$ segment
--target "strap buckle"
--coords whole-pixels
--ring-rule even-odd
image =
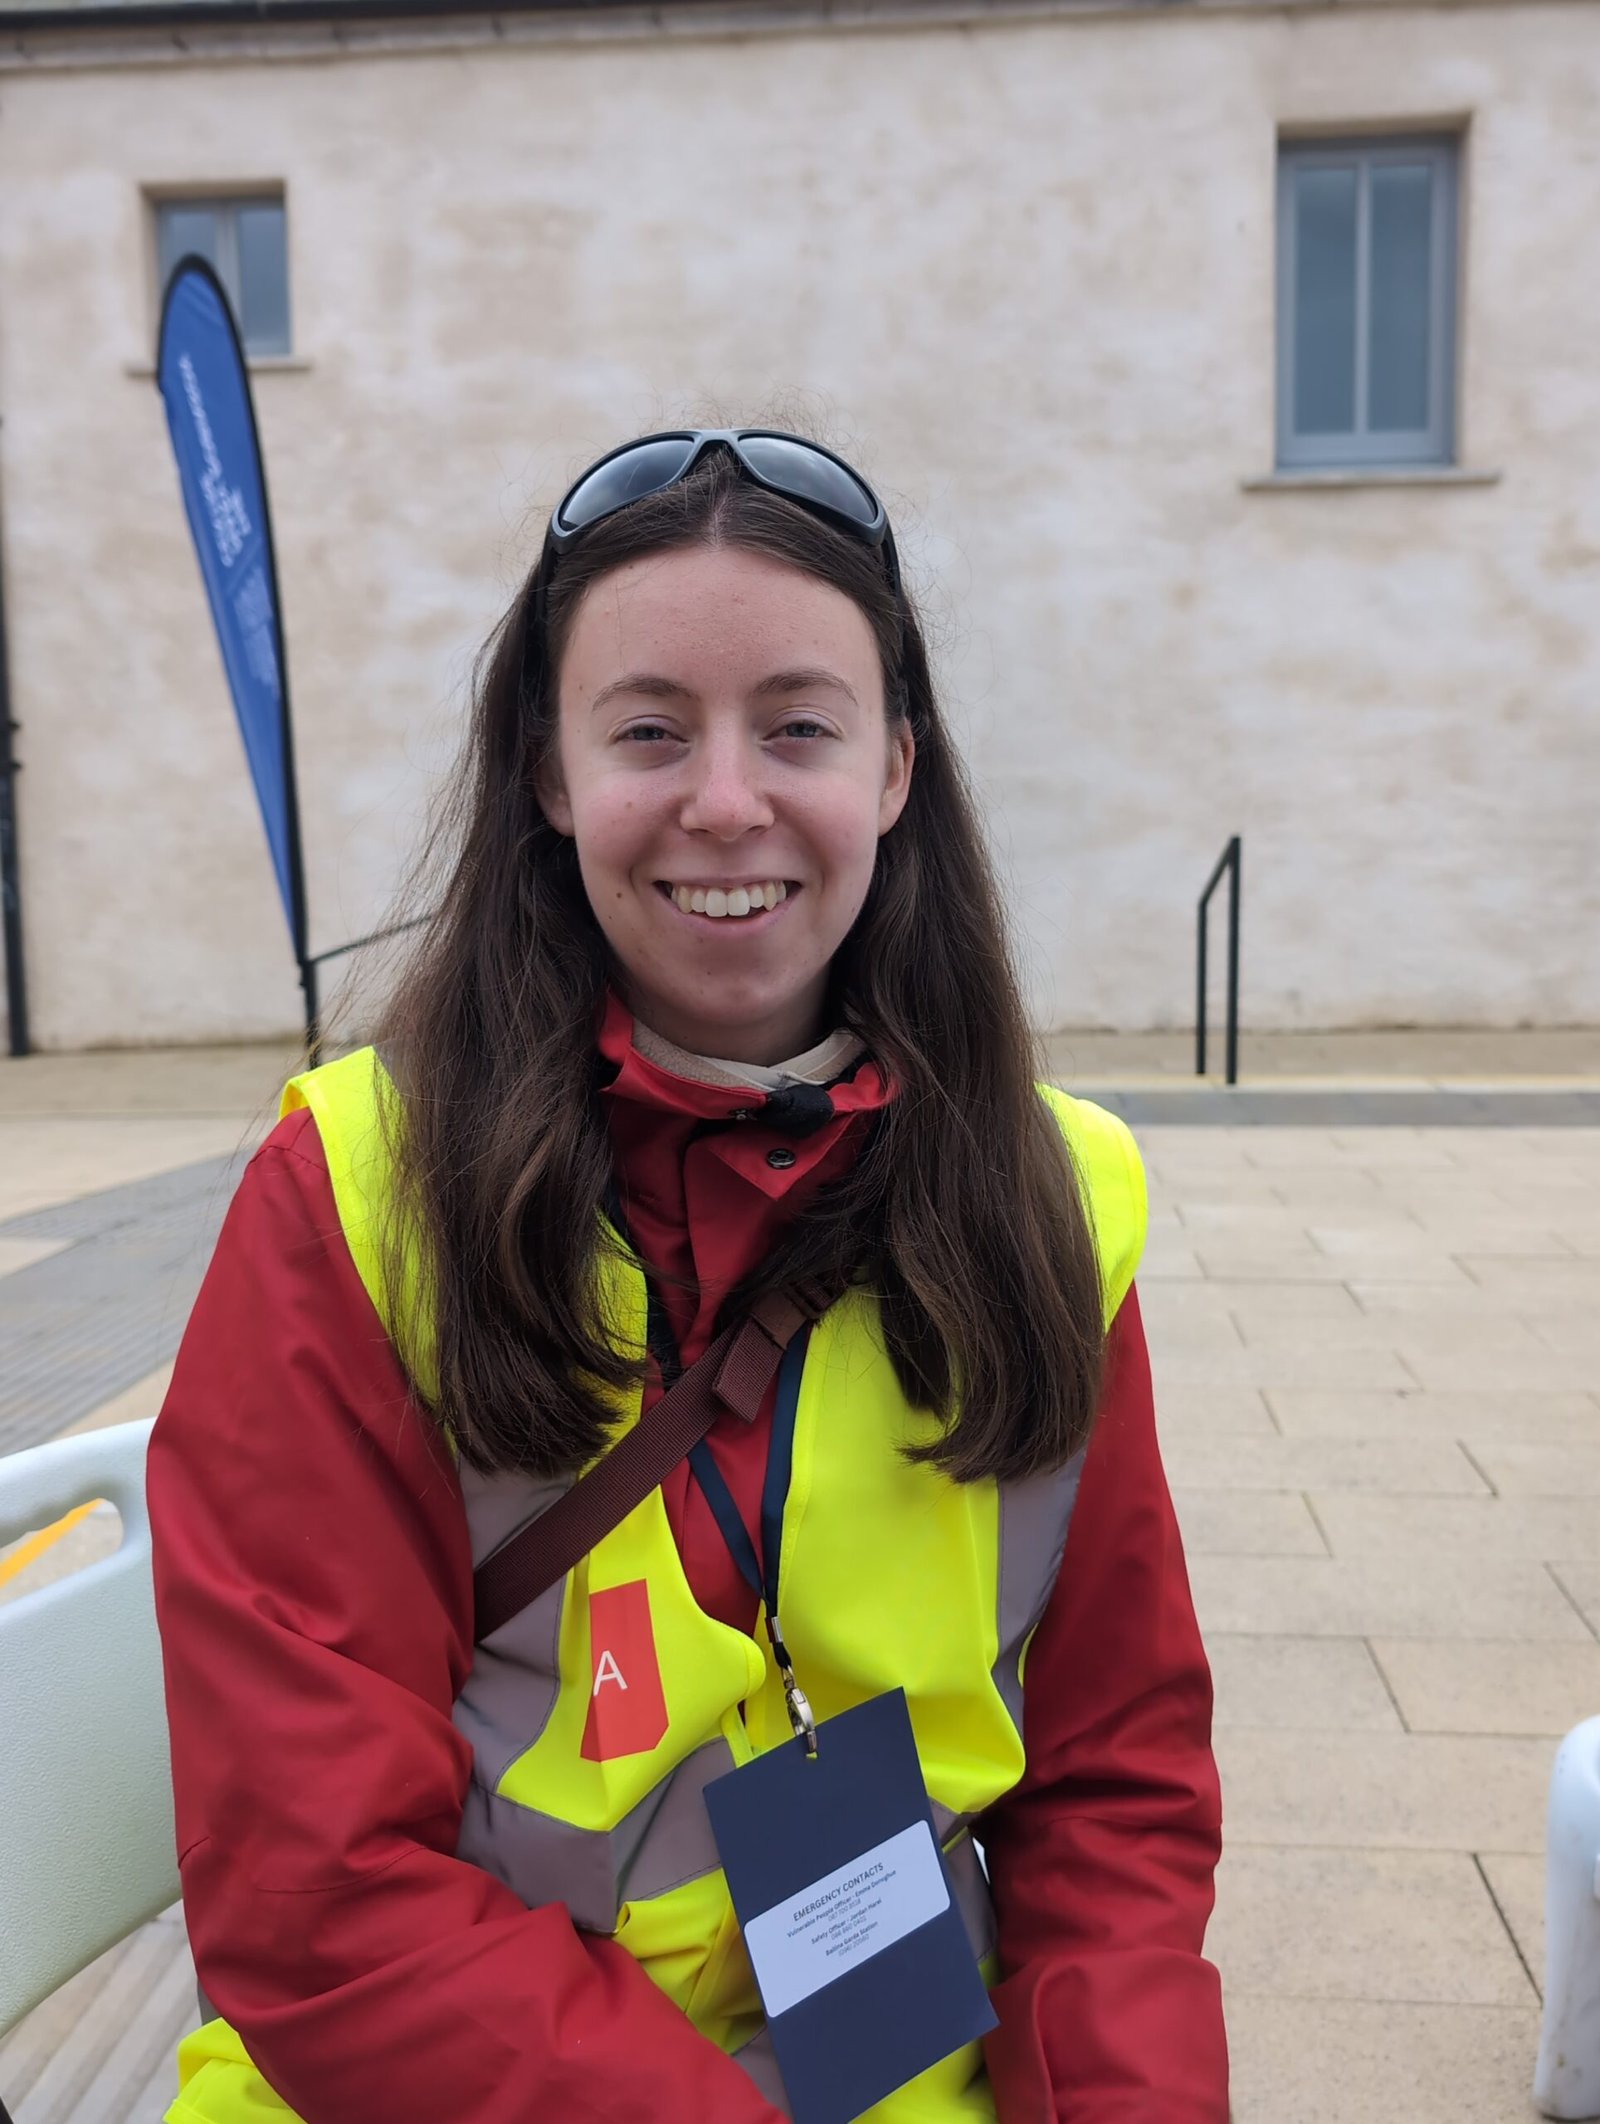
[[[799,1684],[776,1618],[768,1616],[768,1630],[779,1675],[783,1685],[786,1706],[795,1738],[800,1741],[808,1759],[815,1759],[818,1753],[817,1726],[808,1698]]]

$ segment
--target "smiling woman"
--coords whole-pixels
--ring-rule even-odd
[[[1220,1834],[1208,1680],[1158,1452],[1133,1278],[1146,1220],[1138,1153],[1113,1117],[1040,1085],[976,811],[948,737],[884,512],[858,473],[804,438],[725,431],[650,437],[612,453],[574,485],[483,661],[441,899],[377,1046],[301,1075],[234,1203],[153,1438],[149,1477],[186,1916],[212,2018],[184,2044],[174,2123],[523,2124],[532,2116],[750,2124],[862,2112],[881,2124],[1224,2123],[1227,2069],[1216,1974],[1200,1955]],[[878,1867],[885,1886],[848,1915],[848,1954],[806,1962],[779,1919]]]
[[[636,1014],[684,1049],[771,1065],[810,1046],[822,1028],[830,965],[868,896],[880,838],[899,820],[909,792],[915,746],[908,719],[887,717],[880,652],[864,612],[842,591],[777,559],[724,543],[653,555],[616,568],[580,605],[561,656],[558,728],[536,784],[546,818],[574,841],[585,890]]]

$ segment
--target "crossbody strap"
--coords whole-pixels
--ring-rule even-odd
[[[686,1368],[649,1412],[547,1509],[499,1544],[474,1574],[475,1641],[482,1642],[560,1580],[656,1488],[725,1413],[753,1422],[788,1344],[801,1327],[820,1318],[839,1293],[814,1282],[798,1282],[764,1296],[741,1321],[719,1334],[698,1361]]]

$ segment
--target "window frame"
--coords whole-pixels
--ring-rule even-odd
[[[1283,471],[1453,466],[1457,461],[1456,386],[1460,324],[1458,298],[1461,159],[1461,134],[1444,132],[1315,137],[1279,136],[1277,165],[1276,464]],[[1294,424],[1294,366],[1296,307],[1296,225],[1294,192],[1297,173],[1308,168],[1347,169],[1354,165],[1357,174],[1355,350],[1355,429],[1351,432],[1296,431]],[[1373,431],[1365,426],[1370,395],[1371,181],[1375,168],[1418,163],[1421,159],[1433,167],[1427,425],[1421,429]]]
[[[263,183],[232,189],[166,190],[148,193],[158,309],[170,267],[163,263],[164,217],[174,211],[203,212],[213,215],[216,225],[216,270],[234,314],[247,360],[252,363],[292,360],[295,352],[294,307],[290,276],[288,207],[285,187]],[[238,220],[241,209],[275,206],[283,215],[285,331],[282,345],[251,346],[244,316]]]

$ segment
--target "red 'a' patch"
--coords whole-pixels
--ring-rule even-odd
[[[647,1581],[640,1580],[590,1593],[590,1627],[592,1662],[591,1694],[581,1751],[583,1758],[602,1762],[654,1749],[666,1734],[668,1719],[652,1627]]]

